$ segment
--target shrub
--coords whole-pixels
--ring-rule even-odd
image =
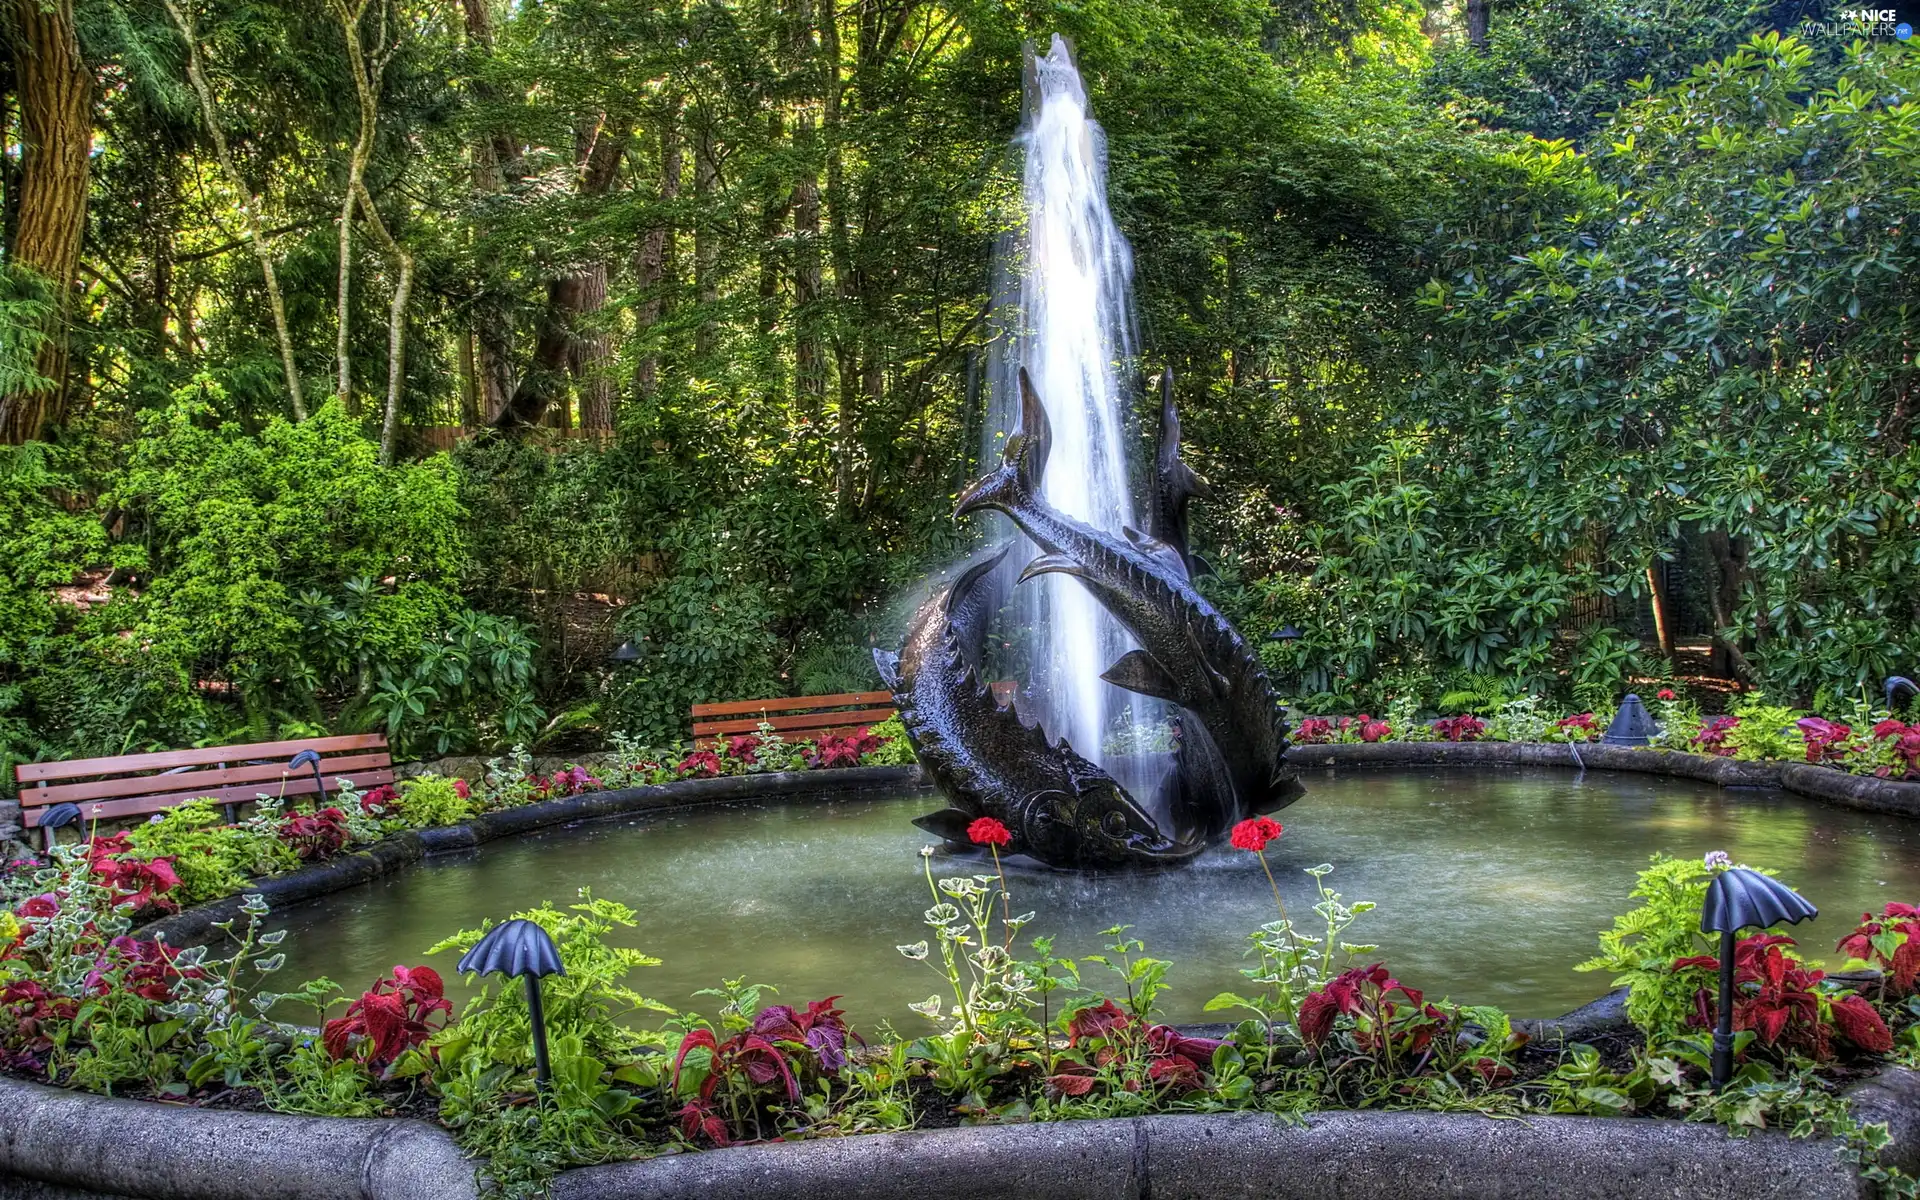
[[[394,799],[400,818],[411,828],[425,828],[455,824],[468,820],[472,814],[469,788],[464,780],[431,774],[424,774],[403,780],[396,786]]]
[[[181,881],[178,897],[185,903],[196,903],[240,891],[250,877],[288,869],[300,861],[297,852],[268,829],[222,824],[222,817],[211,800],[199,799],[175,807],[128,832],[129,846],[143,858],[171,858]]]
[[[879,744],[867,754],[865,761],[873,765],[888,766],[899,766],[912,765],[916,760],[912,744],[898,715],[871,727],[870,732]]]
[[[1673,963],[1698,953],[1705,944],[1697,929],[1711,869],[1701,859],[1678,859],[1656,854],[1649,867],[1640,872],[1631,895],[1644,903],[1617,918],[1612,929],[1599,934],[1600,953],[1576,966],[1576,971],[1607,970],[1613,972],[1612,986],[1628,985],[1627,1015],[1650,1038],[1675,1035],[1685,1026],[1692,1011],[1695,982],[1690,975],[1675,972]]]

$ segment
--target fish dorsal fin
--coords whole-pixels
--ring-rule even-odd
[[[1103,673],[1101,678],[1121,688],[1158,699],[1179,702],[1179,689],[1163,666],[1144,650],[1136,649],[1124,655]]]
[[[1151,523],[1154,535],[1174,547],[1191,573],[1193,569],[1188,542],[1187,503],[1194,498],[1211,498],[1212,490],[1205,480],[1195,473],[1180,457],[1181,425],[1174,402],[1172,368],[1163,370],[1161,382],[1161,404],[1154,474],[1154,498]]]
[[[1183,580],[1189,578],[1189,569],[1186,560],[1177,547],[1149,534],[1143,533],[1131,527],[1123,527],[1122,533],[1133,547],[1159,564],[1174,572]]]
[[[1087,574],[1085,567],[1072,557],[1059,553],[1039,555],[1027,564],[1019,577],[1019,582],[1023,583],[1041,575],[1053,573],[1083,577]]]

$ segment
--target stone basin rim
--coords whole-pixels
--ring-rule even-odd
[[[555,1200],[862,1200],[975,1200],[982,1195],[1045,1195],[1051,1200],[1314,1200],[1393,1194],[1411,1200],[1657,1200],[1866,1200],[1875,1193],[1834,1139],[1791,1139],[1772,1129],[1738,1140],[1719,1127],[1665,1119],[1553,1116],[1504,1121],[1461,1113],[1323,1111],[1294,1124],[1264,1113],[1150,1116],[869,1134],[660,1156],[560,1172],[546,1193]],[[410,1119],[352,1119],[206,1110],[95,1096],[0,1076],[0,1200],[468,1200],[479,1195],[475,1167],[442,1129]],[[1880,1161],[1911,1172],[1920,1157],[1920,1073],[1894,1067],[1847,1090],[1860,1119],[1887,1122],[1892,1139]]]

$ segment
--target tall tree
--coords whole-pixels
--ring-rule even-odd
[[[67,392],[68,325],[85,229],[92,136],[93,77],[83,57],[75,25],[73,0],[13,0],[8,7],[19,100],[22,149],[17,223],[9,250],[11,262],[39,274],[49,289],[52,325],[37,357],[36,370],[50,385],[29,390],[16,389],[0,397],[0,440],[13,445],[39,437],[46,426],[60,421]]]

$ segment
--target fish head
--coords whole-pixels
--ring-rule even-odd
[[[1073,823],[1078,833],[1083,856],[1090,861],[1105,863],[1138,863],[1191,857],[1191,848],[1168,835],[1154,818],[1114,781],[1103,779],[1076,797]]]

